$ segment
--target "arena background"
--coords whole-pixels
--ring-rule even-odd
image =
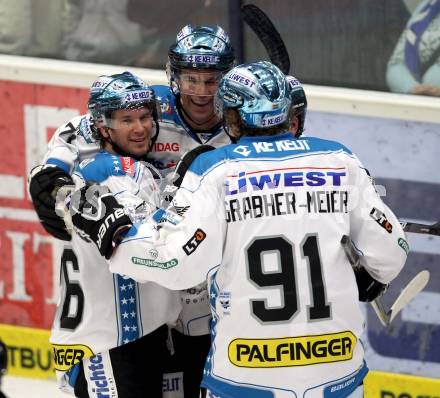
[[[139,32],[139,42],[131,48],[124,40],[114,43],[111,29],[91,37],[89,22],[101,14],[97,2],[65,2],[64,7],[45,1],[5,0],[11,9],[0,10],[0,22],[15,8],[13,35],[0,34],[0,160],[0,338],[8,344],[9,367],[4,386],[9,398],[57,396],[48,337],[58,293],[58,257],[63,245],[47,235],[39,224],[28,195],[26,178],[29,170],[40,161],[49,139],[57,127],[74,116],[85,112],[89,84],[100,74],[131,70],[152,84],[167,84],[163,70],[167,49],[179,29],[186,23],[220,24],[230,31],[241,60],[268,59],[264,49],[249,29],[239,24],[237,1],[171,1],[158,4],[148,1],[119,1],[116,8],[125,12],[113,29],[127,22],[134,38]],[[384,198],[400,218],[428,223],[440,220],[440,209],[437,199],[440,195],[440,100],[436,98],[386,93],[385,68],[394,46],[417,0],[341,0],[275,1],[254,1],[271,17],[285,41],[292,60],[291,72],[304,83],[309,102],[305,134],[341,141],[356,153],[382,187]],[[440,237],[407,234],[411,250],[406,267],[387,293],[388,304],[396,298],[402,286],[421,269],[429,269],[432,278],[426,288],[387,329],[381,326],[370,306],[364,306],[367,322],[364,340],[368,365],[371,370],[365,385],[367,398],[440,397]],[[67,32],[64,22],[74,10],[79,25]],[[34,9],[35,3],[60,17],[51,19]],[[93,29],[98,29],[103,20],[98,20]],[[82,6],[81,14],[72,8]],[[117,51],[116,44],[127,51]],[[106,7],[112,7],[113,1],[108,1]],[[28,14],[20,15],[18,8]]]

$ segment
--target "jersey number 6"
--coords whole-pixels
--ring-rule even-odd
[[[65,329],[74,330],[78,326],[82,319],[84,308],[84,294],[80,285],[77,281],[70,280],[68,273],[68,264],[70,264],[74,272],[79,272],[78,260],[73,250],[69,248],[65,248],[62,255],[61,262],[61,277],[64,285],[65,295],[60,318],[60,328]],[[76,307],[75,314],[70,314],[70,309],[73,304],[73,298],[76,297]]]

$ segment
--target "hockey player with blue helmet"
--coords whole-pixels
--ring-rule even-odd
[[[234,64],[234,54],[229,38],[223,29],[218,26],[199,26],[185,25],[177,35],[175,43],[171,46],[168,54],[167,71],[169,86],[153,86],[162,109],[161,122],[161,133],[149,156],[150,161],[157,169],[167,169],[175,167],[179,160],[181,155],[201,145],[205,144],[217,147],[230,143],[230,139],[227,135],[221,120],[215,111],[214,104],[215,95],[221,78]]]
[[[70,244],[64,246],[61,261],[61,296],[54,319],[50,341],[53,345],[55,367],[60,388],[81,398],[97,398],[105,396],[124,398],[142,398],[148,390],[148,396],[162,398],[164,368],[170,357],[168,346],[168,325],[176,324],[181,308],[180,295],[153,283],[139,284],[128,277],[109,273],[103,258],[99,256],[89,238],[72,229]],[[154,90],[131,72],[119,74],[102,76],[93,84],[88,104],[93,120],[92,135],[101,148],[98,152],[78,164],[73,174],[73,180],[77,188],[93,183],[98,183],[101,190],[115,194],[124,211],[120,212],[115,219],[108,219],[109,225],[121,220],[139,221],[159,205],[158,189],[148,164],[141,161],[148,152],[157,131],[157,105]],[[154,366],[145,366],[148,361],[154,361]],[[75,354],[68,358],[73,345]],[[80,206],[71,200],[70,206]],[[76,304],[71,303],[74,295]],[[71,292],[73,282],[75,287]]]
[[[207,280],[213,317],[211,350],[206,361],[202,385],[208,389],[207,397],[228,398],[251,397],[278,398],[289,396],[363,398],[363,380],[368,372],[360,339],[364,331],[364,314],[359,305],[356,279],[340,242],[342,235],[349,235],[362,255],[361,264],[372,276],[385,285],[399,275],[408,255],[399,242],[405,242],[405,235],[397,218],[378,195],[365,169],[356,156],[342,144],[314,137],[293,137],[291,129],[297,110],[290,83],[277,67],[267,62],[256,62],[235,67],[224,76],[219,85],[217,104],[229,130],[238,142],[200,155],[190,166],[169,208],[160,210],[140,225],[133,227],[115,251],[100,252],[109,258],[110,271],[126,274],[138,281],[153,281],[172,289],[182,289]],[[73,223],[87,234],[95,231],[99,226],[76,213]],[[105,196],[100,199],[107,209],[106,215],[112,214],[119,208],[113,197]],[[143,268],[136,265],[151,250],[155,250],[155,265]],[[381,212],[393,228],[387,229],[370,215],[371,209]],[[183,217],[172,216],[180,208],[187,209]],[[174,264],[165,270],[159,265],[172,260]]]
[[[206,130],[218,125],[220,121],[215,113],[213,102],[221,76],[233,66],[234,54],[228,36],[220,26],[200,26],[194,27],[188,24],[178,33],[176,43],[170,47],[168,56],[167,72],[172,92],[179,97],[179,108],[185,121],[195,130]]]
[[[204,144],[219,147],[231,142],[218,115],[214,110],[214,94],[220,79],[233,65],[234,55],[228,36],[220,26],[194,26],[188,25],[179,31],[175,41],[170,48],[168,67],[169,86],[152,86],[161,110],[159,117],[160,134],[152,134],[151,148],[147,156],[148,161],[157,169],[167,172],[174,169],[182,155]],[[67,241],[71,239],[64,222],[55,212],[55,194],[61,186],[71,183],[70,175],[75,167],[84,160],[93,157],[100,150],[102,139],[94,133],[95,127],[93,99],[105,85],[105,78],[100,78],[92,88],[90,110],[88,114],[77,117],[66,123],[57,130],[49,143],[47,152],[42,165],[35,168],[30,176],[30,191],[32,200],[41,222],[47,232],[59,239]],[[207,290],[198,287],[182,293],[183,310],[174,334],[181,343],[176,342],[176,357],[185,366],[184,375],[185,396],[190,398],[197,395],[202,373],[204,360],[210,343],[209,334],[210,315]],[[106,141],[116,142],[110,126],[105,127],[110,129]],[[182,369],[176,368],[176,378]],[[178,347],[184,348],[183,353]]]
[[[152,88],[130,72],[108,76],[101,76],[92,86],[88,103],[88,108],[94,120],[93,137],[104,147],[111,148],[113,152],[123,156],[129,156],[133,158],[145,160],[147,155],[159,134],[159,125],[158,121],[160,108]],[[145,140],[135,140],[136,137],[125,141],[122,148],[118,143],[121,139],[117,132],[120,128],[141,127],[142,125],[147,126],[142,129],[149,132]],[[129,117],[123,119],[114,117],[114,113],[122,110],[139,111],[141,116],[139,126],[134,126],[136,121]],[[154,131],[150,137],[150,122]],[[129,116],[133,116],[133,112],[129,112]]]

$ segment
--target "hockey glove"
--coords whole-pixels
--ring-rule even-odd
[[[70,205],[70,210],[73,225],[83,237],[87,237],[95,243],[102,256],[109,260],[113,252],[122,239],[122,234],[126,231],[131,228],[132,224],[131,220],[124,210],[124,207],[119,204],[106,186],[93,185],[83,187],[72,195]]]
[[[364,302],[371,302],[386,291],[388,285],[380,282],[373,278],[367,271],[364,267],[361,267],[354,270],[359,293],[359,301]]]
[[[73,181],[70,175],[60,168],[53,165],[36,166],[31,172],[30,177],[29,190],[33,205],[43,227],[46,231],[56,238],[67,241],[72,240],[68,232],[64,220],[55,212],[56,198],[58,190],[65,185],[73,185]]]

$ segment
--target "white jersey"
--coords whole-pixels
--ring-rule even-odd
[[[154,217],[137,228],[137,233],[123,241],[109,261],[111,271],[125,274],[142,281],[153,281],[173,289],[182,289],[208,279],[211,305],[213,315],[212,332],[213,344],[205,366],[203,385],[218,396],[275,397],[345,397],[360,384],[367,371],[360,337],[364,327],[364,320],[358,299],[358,291],[353,271],[340,243],[342,235],[349,235],[361,253],[364,266],[373,277],[386,284],[399,273],[405,262],[408,248],[403,230],[392,211],[382,202],[365,170],[355,156],[341,144],[312,137],[296,139],[287,133],[269,137],[244,137],[234,144],[200,155],[191,166],[173,201],[174,209],[180,209],[180,216],[175,215],[172,208],[157,212]]]
[[[93,158],[100,150],[100,146],[92,135],[92,128],[93,122],[90,114],[77,116],[57,129],[48,144],[48,150],[44,158],[43,163],[56,165],[71,175],[76,166],[82,161],[86,159]]]
[[[70,244],[65,245],[61,261],[61,297],[54,320],[50,341],[54,347],[55,369],[65,372],[78,361],[137,339],[152,332],[164,324],[174,325],[181,310],[179,294],[151,282],[140,284],[128,277],[110,273],[103,257],[101,257],[94,244],[84,239],[73,230]],[[89,180],[107,186],[121,204],[132,214],[145,203],[152,202],[153,206],[158,203],[157,187],[150,171],[141,163],[127,157],[121,157],[102,151],[97,154],[95,158],[83,161],[73,176],[77,187],[81,187]]]
[[[218,147],[230,144],[230,139],[222,126],[218,126],[208,132],[202,134],[193,132],[185,123],[177,110],[176,99],[168,86],[152,86],[161,108],[160,133],[148,156],[148,161],[157,169],[162,170],[173,169],[180,159],[182,155],[202,144],[207,144]],[[54,164],[71,174],[73,170],[81,161],[95,156],[100,149],[99,145],[92,135],[92,122],[90,114],[85,114],[74,118],[64,125],[57,129],[49,144],[49,148],[44,160],[44,164]],[[175,329],[187,335],[200,335],[209,333],[209,323],[211,318],[209,306],[209,298],[205,286],[197,286],[191,289],[186,289],[181,292],[181,301],[184,306]]]

